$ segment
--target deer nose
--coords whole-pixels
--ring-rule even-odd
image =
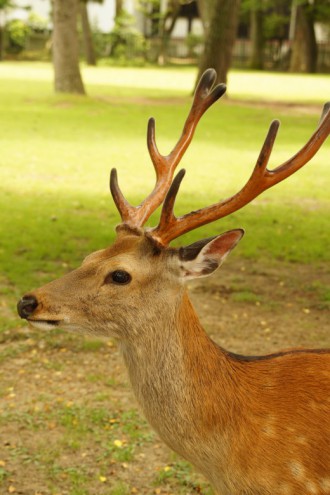
[[[21,300],[18,302],[17,307],[18,313],[21,318],[28,318],[34,311],[37,307],[38,306],[38,302],[34,295],[28,295],[27,296],[23,296]]]

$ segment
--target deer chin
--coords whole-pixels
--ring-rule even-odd
[[[35,328],[41,330],[45,331],[49,331],[57,329],[61,329],[65,331],[89,335],[94,335],[95,333],[90,329],[84,326],[77,323],[73,323],[67,318],[55,320],[47,319],[35,319],[29,318],[27,320],[30,325]]]

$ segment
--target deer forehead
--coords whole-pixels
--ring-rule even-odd
[[[85,258],[82,265],[84,268],[93,267],[98,271],[123,270],[137,273],[141,272],[154,274],[158,274],[172,272],[179,266],[177,259],[173,254],[175,250],[160,248],[142,232],[141,234],[133,235],[129,233],[119,235],[113,245],[101,250],[92,253]]]

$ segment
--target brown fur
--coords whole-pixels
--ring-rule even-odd
[[[77,270],[31,293],[38,301],[38,306],[29,319],[32,324],[52,327],[46,320],[57,320],[58,325],[69,330],[116,337],[119,341],[134,391],[148,421],[170,447],[194,464],[208,479],[219,495],[330,495],[330,351],[293,351],[260,358],[247,358],[229,353],[215,344],[204,331],[190,302],[182,278],[186,270],[177,250],[161,249],[139,230],[133,232],[126,228],[120,228],[116,242],[111,248],[91,254]],[[108,273],[118,269],[130,271],[132,282],[124,287],[104,283]]]

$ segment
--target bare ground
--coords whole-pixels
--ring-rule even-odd
[[[50,335],[20,327],[3,332],[0,344],[0,494],[11,493],[25,495],[74,495],[177,494],[192,495],[197,493],[210,494],[208,485],[167,449],[145,423],[138,412],[116,344],[112,341],[98,342],[59,332]],[[192,299],[208,333],[222,346],[234,352],[249,354],[268,353],[291,347],[330,347],[330,322],[326,288],[329,281],[329,270],[325,265],[313,270],[308,266],[277,263],[265,264],[232,259],[213,277],[192,283],[190,289]]]

